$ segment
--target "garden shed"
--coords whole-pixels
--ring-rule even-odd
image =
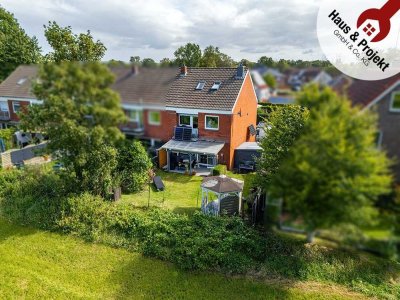
[[[235,149],[234,166],[235,169],[240,171],[242,165],[243,166],[252,166],[252,170],[248,170],[251,171],[255,171],[255,160],[261,156],[262,149],[258,143],[256,142],[245,142]]]
[[[201,207],[203,214],[220,215],[222,214],[231,216],[240,214],[242,209],[242,197],[244,182],[236,179],[222,175],[204,178],[201,186],[202,202]]]

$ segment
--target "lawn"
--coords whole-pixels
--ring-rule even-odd
[[[144,299],[302,299],[362,299],[363,297],[334,285],[329,286],[310,282],[265,282],[255,281],[248,278],[235,278],[207,273],[191,273],[182,271],[169,264],[156,260],[145,258],[138,254],[101,245],[87,243],[72,237],[11,225],[0,218],[0,299],[13,299],[17,298],[32,299]]]
[[[160,175],[166,187],[165,191],[157,192],[153,185],[151,185],[150,194],[150,207],[160,207],[168,209],[178,213],[183,213],[192,214],[196,209],[200,208],[201,202],[201,192],[200,187],[202,180],[202,178],[198,176],[190,176],[173,173],[169,173],[162,171],[158,171],[157,175]],[[146,207],[149,202],[149,191],[147,187],[144,191],[135,194],[123,195],[122,198],[121,203],[131,203],[135,206],[140,207]],[[228,172],[228,176],[245,181],[244,192],[244,197],[248,196],[252,178],[255,176],[252,174],[233,174],[232,172]]]

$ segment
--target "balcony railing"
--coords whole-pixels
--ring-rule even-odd
[[[10,120],[10,115],[9,111],[0,111],[0,120]]]

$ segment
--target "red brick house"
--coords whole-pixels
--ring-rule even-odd
[[[232,170],[235,149],[246,142],[255,142],[255,133],[257,109],[257,100],[249,70],[241,66],[237,68],[191,68],[183,67],[178,70],[174,68],[150,68],[126,67],[110,68],[117,79],[112,88],[120,94],[122,106],[129,120],[127,124],[121,125],[121,129],[125,134],[149,143],[154,148],[159,149],[161,166],[167,166],[172,172],[175,168],[173,160],[179,160],[183,156],[187,157],[198,166],[210,168],[218,163],[225,164]],[[18,124],[19,119],[17,113],[33,103],[41,103],[33,94],[31,90],[32,82],[37,76],[37,66],[19,66],[5,81],[0,84],[0,128]],[[176,128],[184,128],[185,133],[190,129],[190,137],[179,141],[176,136]]]
[[[41,103],[33,95],[31,92],[32,80],[36,77],[37,69],[35,66],[21,66],[14,71],[9,77],[0,84],[0,129],[5,128],[9,126],[18,124],[19,119],[17,114],[28,106],[35,103]]]
[[[228,169],[232,169],[234,164],[234,151],[245,142],[255,142],[255,131],[257,115],[257,100],[249,70],[242,66],[236,68],[192,68],[182,67],[180,71],[166,96],[167,123],[163,123],[163,129],[170,140],[159,149],[160,166],[172,171],[180,171],[183,160],[189,168],[204,167],[209,168],[219,164],[226,164]],[[179,131],[183,128],[190,131],[189,135],[182,137]]]
[[[165,105],[165,96],[174,80],[178,71],[176,68],[157,68],[120,67],[111,69],[116,78],[113,89],[120,94],[121,100],[121,105],[125,112],[129,120],[127,124],[121,125],[121,130],[127,135],[143,140],[154,146],[163,142],[169,139],[161,129],[162,125],[166,118]],[[31,90],[32,82],[37,75],[37,66],[20,66],[4,81],[0,85],[0,128],[4,128],[18,124],[19,120],[17,113],[25,107],[35,103],[41,103],[41,101],[35,98]]]

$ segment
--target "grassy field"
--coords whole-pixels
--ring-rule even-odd
[[[332,285],[328,286],[310,282],[265,282],[253,281],[248,278],[232,278],[214,274],[204,273],[192,273],[184,272],[168,264],[155,260],[142,257],[141,255],[100,245],[84,243],[83,241],[70,237],[12,225],[0,219],[0,299],[13,299],[17,298],[28,299],[75,299],[79,298],[88,299],[215,299],[364,299],[360,295],[349,292],[343,288]]]
[[[157,175],[161,176],[166,187],[165,191],[157,192],[153,185],[151,185],[150,194],[150,207],[160,207],[168,209],[178,213],[185,213],[190,214],[200,207],[201,203],[201,192],[200,187],[202,180],[202,178],[198,176],[190,176],[174,173],[170,173],[159,171]],[[149,197],[149,192],[147,187],[145,190],[139,193],[131,194],[122,196],[122,203],[128,202],[138,207],[145,207],[148,205]],[[248,195],[252,179],[255,175],[251,174],[235,174],[228,172],[228,176],[245,181],[244,194],[245,198]]]

